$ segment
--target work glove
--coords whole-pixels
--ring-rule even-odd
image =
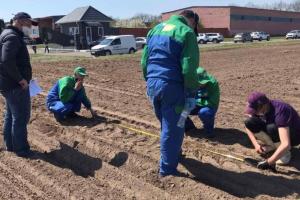
[[[187,109],[190,113],[196,106],[196,99],[194,98],[186,98],[185,101],[185,109]]]
[[[257,168],[259,169],[266,170],[270,170],[274,172],[276,172],[276,168],[274,163],[274,165],[270,165],[267,161],[268,160],[263,160],[265,161],[261,161],[257,164]]]

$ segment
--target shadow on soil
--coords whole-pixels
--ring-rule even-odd
[[[216,128],[214,129],[215,137],[208,140],[213,141],[223,144],[228,145],[232,145],[238,143],[245,147],[249,148],[253,148],[251,143],[246,134],[243,132],[237,129],[234,129],[230,128],[228,129]],[[206,136],[203,129],[195,129],[187,132],[186,135],[191,137],[196,138],[202,139],[207,138],[207,134]]]
[[[95,176],[95,171],[99,170],[102,166],[102,160],[98,158],[93,157],[83,153],[77,150],[76,147],[79,144],[75,142],[72,147],[64,143],[60,142],[60,149],[51,151],[50,153],[42,153],[35,151],[34,156],[30,159],[39,159],[47,162],[58,167],[72,170],[76,175],[86,178],[90,176],[93,177]],[[116,167],[120,167],[125,164],[128,159],[128,154],[125,152],[120,152],[115,155],[113,159],[110,160],[109,164]]]
[[[183,158],[181,163],[194,177],[193,179],[200,182],[215,188],[217,188],[230,194],[242,198],[248,198],[246,197],[254,198],[260,195],[268,195],[272,197],[283,198],[290,195],[300,194],[300,180],[291,177],[291,179],[279,176],[275,176],[275,174],[271,173],[269,175],[265,175],[260,173],[250,171],[241,173],[229,171],[219,168],[207,163],[203,163],[197,160],[190,158]]]
[[[299,171],[300,171],[300,161],[299,163],[300,159],[300,147],[296,147],[298,148],[292,148],[291,152],[292,154],[292,159],[289,165],[295,168]]]
[[[79,151],[73,147],[70,146],[66,144],[60,142],[60,149],[56,150],[53,151],[49,153],[45,153],[35,152],[35,155],[31,158],[34,159],[39,159],[47,162],[58,167],[72,170],[75,174],[87,178],[85,177],[91,176],[95,176],[95,171],[99,170],[102,166],[102,160],[98,158],[92,157]]]
[[[128,158],[128,154],[125,152],[120,152],[116,154],[112,160],[111,158],[111,162],[110,160],[109,164],[114,166],[117,167],[121,167],[126,162]]]
[[[91,128],[101,123],[112,124],[118,124],[122,123],[118,120],[113,120],[100,116],[97,115],[96,117],[92,118],[87,117],[79,115],[77,116],[72,118],[68,118],[64,121],[60,122],[61,125],[66,126],[84,126],[88,128]]]

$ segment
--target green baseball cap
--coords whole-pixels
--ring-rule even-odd
[[[201,67],[199,67],[197,68],[198,82],[203,85],[211,81],[210,78],[207,73],[205,69]]]
[[[74,73],[82,76],[88,76],[87,72],[86,74],[86,69],[83,67],[79,66],[75,68]]]

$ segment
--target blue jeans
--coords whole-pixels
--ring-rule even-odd
[[[194,110],[191,111],[190,115],[198,115],[203,124],[203,127],[205,131],[205,133],[209,134],[213,134],[214,125],[215,117],[217,110],[217,109],[209,107],[201,107],[197,106]],[[193,128],[195,128],[195,126],[191,119],[188,117],[186,121],[186,125],[185,126],[187,131]]]
[[[29,89],[16,88],[9,91],[3,91],[1,92],[5,99],[6,104],[6,108],[3,131],[4,137],[5,146],[8,151],[12,151],[18,153],[29,151],[30,149],[27,138],[27,125],[30,118],[31,106]]]
[[[179,160],[179,153],[180,153],[184,135],[184,129],[177,126],[178,121],[183,107],[185,98],[184,93],[183,85],[179,83],[169,83],[164,81],[160,79],[148,79],[147,84],[147,94],[154,108],[155,113],[161,124],[160,151],[161,154],[160,159],[160,175],[169,175],[177,173],[177,167]]]

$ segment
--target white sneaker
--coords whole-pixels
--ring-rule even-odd
[[[289,164],[289,163],[291,159],[291,152],[289,151],[287,151],[284,156],[282,156],[278,161],[277,159],[276,164],[281,165],[285,165]]]

